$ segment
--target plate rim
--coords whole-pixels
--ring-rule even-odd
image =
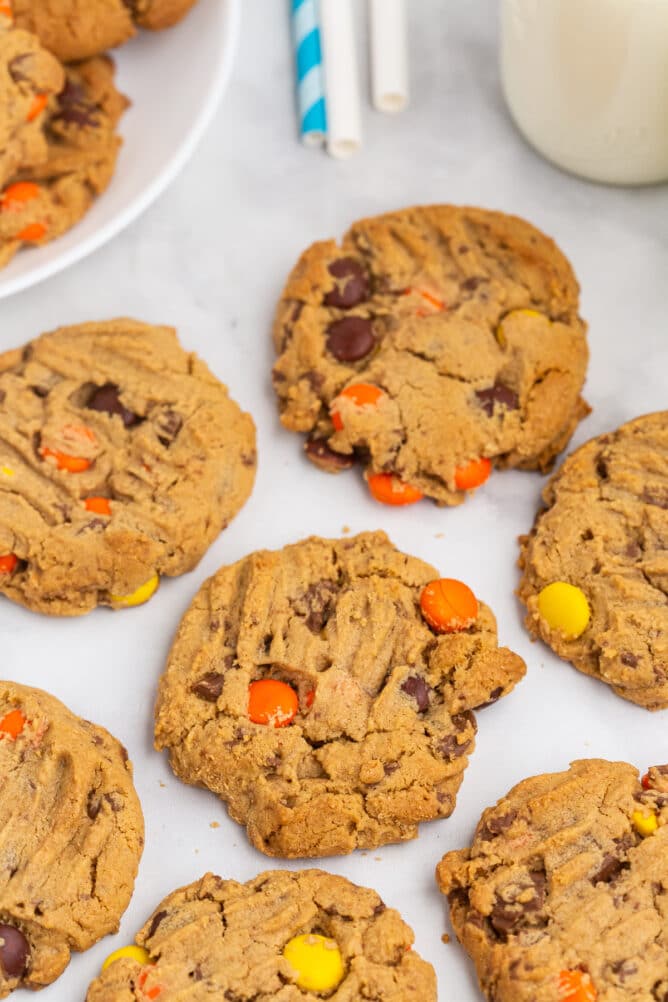
[[[123,210],[79,243],[55,258],[22,275],[3,283],[0,274],[0,299],[25,290],[55,275],[89,255],[108,242],[141,215],[170,185],[192,156],[213,118],[230,78],[239,44],[241,17],[241,0],[226,0],[223,27],[223,48],[208,97],[201,107],[182,143],[174,155],[146,187],[130,200]]]

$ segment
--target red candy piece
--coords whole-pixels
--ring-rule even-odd
[[[14,553],[4,555],[0,555],[0,575],[5,574],[11,574],[15,569],[18,563],[18,559]]]

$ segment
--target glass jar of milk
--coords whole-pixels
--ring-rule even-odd
[[[621,184],[644,184],[668,179],[668,0],[501,0],[501,70],[504,93],[512,115],[521,132],[545,157],[569,171],[597,181]]]

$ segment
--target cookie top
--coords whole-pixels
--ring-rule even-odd
[[[138,984],[143,991],[142,998],[173,997],[186,1002],[208,1002],[213,998],[264,1001],[280,998],[284,1002],[316,1002],[325,995],[333,1002],[365,998],[385,1002],[436,1002],[436,980],[433,968],[412,950],[414,935],[395,910],[387,908],[375,892],[323,871],[312,869],[299,872],[267,871],[244,884],[207,874],[198,882],[177,890],[160,903],[135,940],[145,952],[140,960],[127,956],[117,959],[91,984],[85,1002],[131,1002]]]
[[[44,158],[21,171],[4,190],[1,195],[4,212],[0,213],[0,267],[6,264],[22,245],[43,244],[59,236],[74,225],[88,210],[96,197],[105,190],[113,174],[121,141],[117,133],[117,123],[128,102],[114,86],[114,64],[109,58],[100,56],[67,68],[65,85],[56,97],[50,101],[41,124],[42,139],[47,153]]]
[[[641,417],[621,426],[617,431],[592,439],[569,456],[542,492],[546,508],[538,512],[531,534],[522,538],[520,563],[523,573],[518,594],[528,610],[525,625],[534,636],[540,636],[560,656],[572,662],[576,668],[609,684],[619,695],[649,709],[668,708],[668,415],[666,411]]]
[[[85,950],[103,936],[116,930],[130,899],[143,845],[143,817],[132,781],[132,770],[124,747],[105,730],[76,716],[49,694],[11,682],[0,682],[0,963],[0,999],[18,987],[41,988],[55,980],[67,966],[71,951]]]
[[[41,46],[34,34],[0,25],[0,190],[18,171],[46,161],[47,146],[43,131],[43,123],[49,108],[53,106],[53,96],[62,90],[65,80],[64,70],[56,59]]]
[[[0,592],[32,609],[60,615],[82,614],[100,604],[118,607],[137,604],[153,592],[159,575],[177,575],[191,569],[247,498],[252,487],[256,462],[254,426],[200,359],[180,347],[174,330],[123,319],[64,328],[41,336],[23,348],[0,355]]]
[[[124,43],[135,34],[136,25],[148,28],[166,28],[176,23],[194,4],[196,0],[12,0],[15,21],[20,26],[38,35],[43,44],[64,62],[69,62],[82,60]]]
[[[592,760],[575,761],[567,772],[535,776],[517,785],[480,819],[471,848],[446,854],[437,869],[438,884],[449,900],[452,924],[461,943],[474,960],[483,993],[492,1002],[665,1002],[668,992],[668,766],[653,767],[640,782],[637,771],[627,763]]]
[[[274,338],[279,357],[273,375],[283,426],[307,434],[306,453],[317,465],[334,473],[358,460],[364,467],[374,497],[399,504],[402,485],[441,504],[457,504],[489,475],[491,466],[546,469],[588,409],[580,396],[588,357],[584,323],[578,315],[578,285],[568,262],[552,241],[522,219],[480,209],[430,206],[411,208],[355,223],[338,246],[334,241],[317,242],[304,253],[289,277],[276,312]],[[394,501],[385,495],[377,474],[392,475],[396,480]]]
[[[294,857],[339,854],[416,837],[419,822],[452,814],[477,725],[471,711],[511,691],[526,669],[521,657],[498,646],[494,614],[461,583],[453,601],[467,613],[451,625],[452,632],[439,634],[426,623],[420,604],[427,585],[439,577],[434,567],[398,551],[381,531],[339,540],[311,538],[276,552],[259,551],[220,571],[203,585],[182,621],[160,683],[156,711],[156,748],[169,750],[172,768],[183,781],[206,786],[226,801],[231,818],[246,826],[253,845],[271,856]]]

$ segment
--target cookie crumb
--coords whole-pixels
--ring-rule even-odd
[[[434,538],[439,539],[440,539],[444,538],[445,534],[441,532],[442,533],[436,533],[434,537]]]
[[[441,936],[441,939],[444,944],[448,944],[450,942],[450,938],[449,934],[445,933]]]
[[[343,534],[348,534],[352,531],[348,525],[344,525],[341,530]]]
[[[212,821],[209,826],[210,828],[215,829],[216,829],[220,828],[220,824],[216,821]]]
[[[166,788],[166,784],[164,782],[160,781],[159,782],[159,786],[162,788]]]

